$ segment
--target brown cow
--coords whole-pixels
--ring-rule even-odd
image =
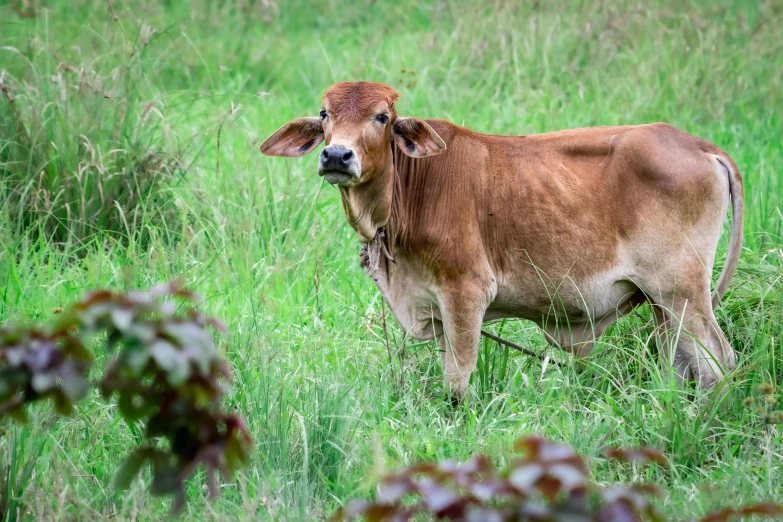
[[[458,397],[465,394],[476,360],[482,322],[507,317],[530,319],[543,328],[550,342],[585,357],[598,336],[641,301],[652,302],[659,337],[681,382],[695,379],[703,389],[721,379],[725,368],[733,368],[736,358],[712,311],[736,270],[742,242],[743,188],[737,165],[719,147],[665,124],[577,129],[530,136],[483,135],[446,121],[399,117],[394,107],[399,93],[384,84],[360,82],[335,84],[324,95],[320,117],[293,119],[261,144],[262,154],[297,158],[314,150],[323,139],[327,145],[319,156],[318,173],[339,188],[348,222],[364,244],[364,263],[403,329],[416,339],[439,339],[445,376]],[[733,215],[728,255],[712,298],[710,280],[717,247],[730,201]]]

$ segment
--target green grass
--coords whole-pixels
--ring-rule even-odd
[[[133,87],[110,93],[89,123],[74,117],[36,126],[35,140],[66,173],[87,156],[83,146],[62,150],[70,129],[86,129],[90,142],[107,153],[117,130],[128,140],[175,155],[183,162],[158,190],[166,209],[145,198],[135,227],[119,225],[110,210],[101,224],[73,216],[74,241],[58,241],[13,214],[18,199],[5,176],[0,187],[0,322],[42,321],[92,287],[132,288],[184,275],[206,299],[205,308],[230,326],[224,347],[235,377],[229,405],[244,413],[255,442],[252,461],[210,506],[198,481],[193,481],[185,519],[299,520],[324,518],[344,501],[371,494],[378,471],[420,459],[467,457],[480,450],[503,462],[515,437],[534,432],[568,443],[593,458],[604,444],[653,444],[671,456],[672,468],[646,472],[598,465],[598,482],[649,478],[668,492],[660,505],[668,515],[696,516],[718,505],[783,499],[781,429],[763,423],[741,403],[761,383],[783,379],[783,65],[783,9],[779,2],[660,0],[652,2],[359,1],[346,5],[328,0],[260,2],[246,0],[113,2],[113,11],[101,2],[53,1],[33,18],[21,18],[0,2],[0,68],[40,101],[49,93],[59,64],[70,64],[108,89],[119,72],[133,70]],[[321,93],[335,81],[362,79],[388,82],[403,93],[397,108],[405,115],[446,118],[485,133],[528,134],[575,127],[665,121],[718,144],[736,160],[745,179],[746,243],[740,267],[718,317],[739,355],[740,365],[719,391],[694,398],[673,383],[656,358],[648,309],[613,325],[584,372],[547,365],[483,342],[473,401],[454,412],[445,406],[439,357],[433,344],[406,340],[390,315],[386,345],[381,318],[388,313],[375,287],[359,268],[357,238],[346,224],[337,191],[316,177],[314,159],[286,160],[263,157],[257,150],[262,140],[290,118],[317,114]],[[169,502],[148,496],[145,481],[124,494],[112,490],[112,476],[130,446],[140,441],[138,430],[115,420],[114,407],[91,395],[72,419],[56,419],[48,408],[33,410],[29,427],[7,425],[0,443],[5,491],[20,491],[24,518],[157,520],[166,514]],[[510,321],[490,327],[510,339],[540,351],[545,339],[530,323]],[[156,127],[140,137],[131,127],[150,104],[156,108]],[[0,144],[0,172],[10,167],[8,138]],[[30,161],[28,183],[40,174]],[[0,115],[9,104],[0,91]],[[125,106],[137,113],[121,119]],[[28,473],[24,463],[37,454]]]

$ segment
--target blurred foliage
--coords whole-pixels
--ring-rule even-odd
[[[672,519],[709,512],[716,497],[739,505],[779,499],[783,478],[775,449],[781,447],[781,427],[764,421],[741,401],[762,382],[780,382],[783,254],[781,112],[769,109],[783,106],[783,3],[776,0],[547,1],[469,0],[109,0],[0,0],[0,64],[37,153],[19,147],[5,92],[0,92],[0,121],[14,141],[0,143],[0,157],[15,148],[15,163],[0,159],[0,241],[0,321],[36,321],[48,309],[78,300],[85,288],[143,287],[184,273],[197,280],[214,313],[231,320],[230,350],[235,388],[222,402],[243,412],[256,441],[251,470],[223,489],[214,514],[203,514],[194,501],[185,509],[187,518],[321,520],[346,498],[368,498],[367,469],[377,456],[399,464],[450,457],[464,462],[479,447],[495,460],[521,431],[566,441],[590,457],[607,441],[622,445],[651,444],[665,449],[672,467],[645,469],[647,479],[667,484],[667,497],[656,505]],[[312,158],[291,163],[260,157],[258,144],[290,118],[317,114],[321,93],[335,81],[364,79],[385,82],[401,91],[400,114],[448,119],[483,133],[528,134],[569,128],[665,121],[720,145],[737,161],[745,180],[747,249],[718,318],[741,359],[724,392],[696,402],[670,386],[648,348],[653,331],[648,308],[619,322],[604,336],[587,373],[531,364],[483,342],[475,383],[475,415],[455,415],[442,409],[440,356],[431,344],[410,341],[389,321],[390,361],[384,337],[382,298],[356,264],[356,239],[345,220],[338,193],[316,180]],[[10,426],[0,443],[0,472],[7,454],[9,500],[19,499],[26,517],[47,519],[161,519],[168,502],[96,487],[111,480],[126,454],[142,440],[139,430],[109,419],[116,408],[92,397],[79,403],[78,415],[59,420],[46,408],[29,409],[30,423]],[[146,172],[133,165],[150,151],[167,166],[140,208],[125,189]],[[86,166],[85,220],[63,191],[38,184],[42,170],[75,187],[74,173]],[[492,330],[516,343],[543,349],[545,337],[525,322],[507,321]],[[599,464],[591,475],[597,483],[632,481],[636,467]],[[94,218],[99,188],[109,204]],[[136,249],[135,237],[150,231],[150,243]],[[121,208],[129,226],[116,231]],[[27,186],[27,210],[18,211]],[[192,481],[191,499],[203,493]]]
[[[213,318],[205,316],[194,307],[199,298],[176,282],[155,286],[148,292],[113,293],[108,291],[93,292],[58,316],[48,328],[0,328],[0,415],[8,414],[22,423],[26,420],[24,406],[51,396],[58,413],[65,415],[72,413],[77,402],[86,396],[90,388],[88,372],[95,361],[85,345],[88,339],[99,333],[105,333],[105,348],[113,357],[98,384],[102,396],[109,401],[116,394],[119,414],[129,423],[140,422],[144,427],[144,443],[130,454],[116,476],[117,486],[124,490],[147,462],[152,468],[151,492],[156,495],[174,495],[173,512],[181,511],[185,498],[184,483],[200,463],[205,467],[210,497],[219,495],[216,479],[217,470],[229,477],[247,459],[250,437],[241,418],[221,411],[220,403],[225,385],[230,379],[227,363],[219,356],[210,328],[224,332],[224,326]]]
[[[538,437],[525,437],[516,441],[514,448],[524,452],[522,458],[515,459],[503,470],[496,469],[487,456],[479,455],[462,464],[449,461],[417,464],[382,478],[375,502],[354,501],[334,516],[333,520],[349,520],[362,517],[369,522],[404,522],[423,515],[442,520],[469,522],[637,522],[644,520],[662,522],[666,520],[655,508],[651,498],[660,495],[658,488],[651,484],[612,485],[606,486],[591,482],[585,460],[568,446]],[[652,462],[666,467],[668,461],[659,451],[649,448],[616,449],[608,448],[603,452],[608,460],[644,465]],[[699,522],[727,522],[738,516],[758,514],[783,517],[783,507],[769,503],[741,508],[727,508],[701,518]]]
[[[9,415],[21,422],[26,422],[25,404],[51,397],[59,414],[68,415],[73,411],[74,403],[85,397],[89,389],[87,373],[93,361],[91,354],[87,351],[80,336],[72,334],[70,329],[56,329],[50,332],[35,328],[11,327],[0,329],[0,415]]]

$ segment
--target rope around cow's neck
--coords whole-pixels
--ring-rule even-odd
[[[385,227],[381,227],[377,229],[376,234],[375,240],[379,242],[381,250],[388,261],[392,263],[397,263],[396,259],[390,254],[387,248],[385,239],[387,238]]]

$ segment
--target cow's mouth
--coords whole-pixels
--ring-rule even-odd
[[[322,172],[322,174],[328,183],[334,185],[345,185],[350,183],[356,179],[355,175],[344,171],[336,170],[330,170]]]

